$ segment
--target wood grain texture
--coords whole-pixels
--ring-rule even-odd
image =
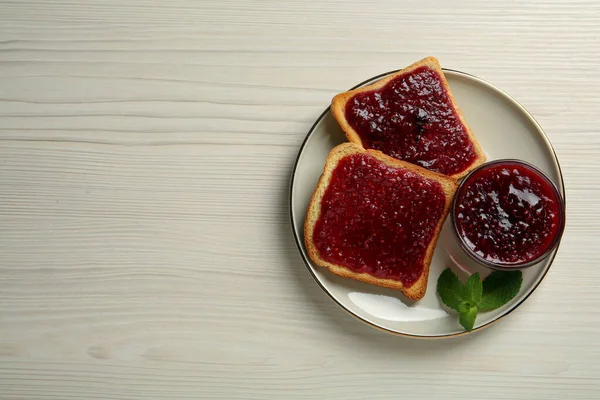
[[[600,391],[600,314],[599,229],[600,121],[600,3],[593,1],[371,1],[232,1],[0,0],[0,399],[11,399],[398,399],[597,399]],[[297,253],[288,220],[287,191],[292,164],[304,135],[334,94],[366,78],[405,65],[426,55],[437,55],[444,66],[474,73],[506,90],[528,108],[549,134],[563,166],[568,196],[568,225],[558,258],[539,290],[516,312],[491,329],[451,341],[416,341],[389,336],[360,324],[337,308],[311,279]]]

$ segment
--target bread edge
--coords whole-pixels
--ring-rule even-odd
[[[336,275],[375,285],[402,291],[405,296],[413,300],[419,300],[425,295],[427,286],[430,266],[435,248],[442,228],[450,209],[454,195],[458,187],[457,181],[450,177],[430,171],[416,165],[390,157],[377,150],[366,150],[354,143],[344,143],[335,147],[328,155],[323,172],[312,196],[308,207],[304,225],[304,239],[308,255],[315,264],[327,268]],[[320,215],[322,198],[330,182],[332,174],[341,159],[347,156],[358,153],[371,155],[389,166],[408,169],[425,177],[439,182],[442,186],[446,199],[445,207],[436,228],[432,239],[426,251],[423,263],[423,272],[419,278],[414,284],[407,288],[400,281],[389,279],[378,278],[366,273],[356,273],[347,268],[327,262],[321,258],[313,242],[314,227]]]
[[[438,60],[434,56],[430,56],[416,62],[401,70],[385,77],[367,86],[344,92],[337,95],[332,99],[331,110],[334,117],[338,122],[349,141],[365,147],[357,132],[351,127],[346,118],[344,110],[347,103],[355,94],[379,89],[395,78],[423,66],[429,67],[438,73],[449,97],[452,105],[461,122],[465,127],[469,139],[473,145],[476,153],[476,157],[469,167],[458,173],[449,176],[455,179],[459,179],[463,177],[478,166],[482,164],[486,161],[486,157],[477,139],[468,124],[462,112],[458,106]]]

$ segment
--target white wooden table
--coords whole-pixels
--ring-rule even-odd
[[[44,0],[1,0],[0,5],[0,399],[159,399],[596,399],[600,397],[600,209],[598,205],[600,166],[600,4],[596,1],[362,1]],[[520,309],[488,330],[459,339],[436,341],[409,340],[381,333],[358,322],[339,309],[313,281],[297,253],[288,220],[288,183],[293,162],[306,132],[334,94],[378,73],[401,67],[427,55],[436,55],[444,66],[470,72],[505,89],[527,107],[547,131],[559,155],[567,186],[568,225],[557,260],[540,288]]]

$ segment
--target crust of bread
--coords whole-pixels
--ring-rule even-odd
[[[441,229],[450,209],[454,195],[458,186],[457,181],[450,177],[430,171],[416,165],[390,157],[377,150],[366,150],[353,143],[344,143],[334,148],[328,156],[323,173],[320,178],[312,197],[308,208],[304,226],[304,236],[306,249],[311,260],[320,266],[326,267],[333,273],[340,276],[383,287],[400,290],[410,299],[419,300],[425,295],[429,272],[429,268]],[[426,251],[423,264],[423,273],[415,283],[409,287],[405,287],[400,281],[389,279],[378,278],[366,273],[356,273],[345,267],[327,262],[321,258],[313,240],[313,236],[315,225],[320,216],[322,198],[329,185],[332,174],[341,159],[356,153],[369,154],[383,163],[392,167],[408,169],[426,178],[432,179],[440,183],[445,194],[446,200],[444,209],[436,228],[432,239]]]
[[[439,75],[447,93],[451,101],[452,106],[465,128],[469,138],[473,145],[476,153],[476,157],[472,164],[464,170],[450,176],[455,179],[459,179],[465,176],[469,172],[486,161],[486,157],[480,145],[466,121],[454,98],[438,60],[434,57],[430,56],[415,63],[372,84],[353,90],[338,94],[332,99],[331,110],[336,120],[337,120],[349,141],[364,146],[358,134],[349,124],[345,116],[345,107],[349,100],[355,95],[362,92],[366,92],[378,89],[384,86],[389,82],[397,77],[424,66],[436,71]]]

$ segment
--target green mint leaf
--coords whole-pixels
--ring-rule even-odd
[[[465,300],[469,300],[462,298],[463,286],[454,272],[449,267],[443,271],[438,280],[437,287],[437,291],[443,303],[450,308],[460,312],[459,305]]]
[[[476,306],[472,306],[470,309],[465,312],[461,312],[459,319],[460,324],[465,328],[465,330],[469,332],[472,331],[475,321],[477,316],[478,310]]]
[[[474,305],[467,301],[463,301],[459,303],[457,312],[458,311],[460,313],[465,313],[469,311],[473,306]]]
[[[470,275],[465,284],[464,289],[464,298],[472,301],[476,306],[480,302],[482,297],[483,287],[481,279],[479,273],[475,273]]]
[[[523,279],[522,276],[522,272],[517,270],[518,271],[493,271],[483,282],[483,292],[481,300],[479,303],[479,311],[490,311],[500,307],[507,303],[517,295],[521,287]]]

